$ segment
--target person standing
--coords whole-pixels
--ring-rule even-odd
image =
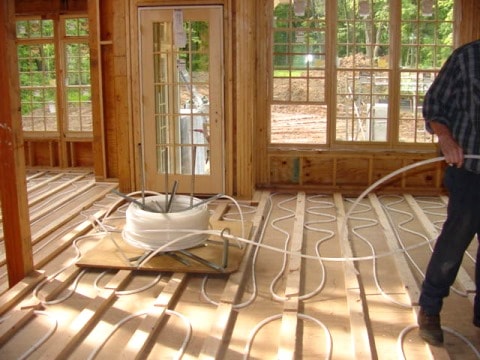
[[[420,310],[418,314],[419,336],[433,346],[441,346],[444,340],[440,317],[443,301],[449,294],[450,288],[455,280],[465,252],[475,235],[480,239],[480,160],[465,157],[465,155],[480,155],[480,40],[476,40],[454,50],[441,69],[425,96],[423,107],[423,114],[427,130],[437,136],[439,148],[447,164],[444,175],[444,184],[449,194],[449,199],[446,218],[428,264],[419,299]],[[473,324],[480,328],[480,246],[476,256],[475,278],[476,292],[473,310]]]

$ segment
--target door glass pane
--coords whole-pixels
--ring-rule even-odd
[[[194,174],[199,175],[210,175],[209,158],[209,82],[209,23],[204,21],[184,21],[183,29],[186,40],[184,44],[175,44],[173,35],[173,22],[154,23],[153,49],[155,106],[155,114],[157,134],[157,173],[163,173],[167,170],[171,173],[186,175]]]

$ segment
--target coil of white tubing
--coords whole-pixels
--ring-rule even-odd
[[[126,214],[126,221],[122,236],[125,241],[135,247],[150,250],[155,250],[163,246],[166,247],[161,251],[173,251],[195,247],[205,242],[208,236],[207,234],[192,234],[190,237],[185,230],[208,230],[209,222],[209,212],[206,204],[195,206],[189,209],[192,197],[183,195],[176,195],[173,199],[169,212],[154,212],[143,210],[136,204],[132,202],[127,209]],[[151,196],[145,198],[145,204],[155,208],[154,202],[158,203],[165,209],[165,195]],[[193,198],[193,205],[201,201],[197,198]],[[186,237],[177,241],[174,240],[181,237]]]

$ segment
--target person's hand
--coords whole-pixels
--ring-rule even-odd
[[[444,155],[446,163],[450,166],[456,166],[459,168],[463,166],[464,158],[464,154],[462,148],[453,137],[451,132],[449,128],[445,125],[439,122],[433,121],[429,122],[431,128],[438,138],[438,144],[443,155]]]
[[[449,134],[445,134],[438,137],[439,141],[438,142],[443,155],[444,155],[446,163],[450,166],[455,166],[458,168],[462,167],[464,160],[464,155],[463,150],[458,144],[453,137]]]

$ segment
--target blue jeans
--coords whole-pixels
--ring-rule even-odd
[[[450,287],[454,282],[462,262],[463,257],[475,234],[479,235],[480,229],[480,175],[454,167],[449,167],[445,170],[444,183],[449,193],[449,201],[447,209],[447,218],[435,245],[434,250],[427,268],[425,278],[423,282],[419,301],[420,305],[428,315],[436,315],[440,313],[443,303],[443,298],[449,295]],[[475,274],[476,292],[474,310],[474,317],[480,318],[480,251],[477,251]]]

